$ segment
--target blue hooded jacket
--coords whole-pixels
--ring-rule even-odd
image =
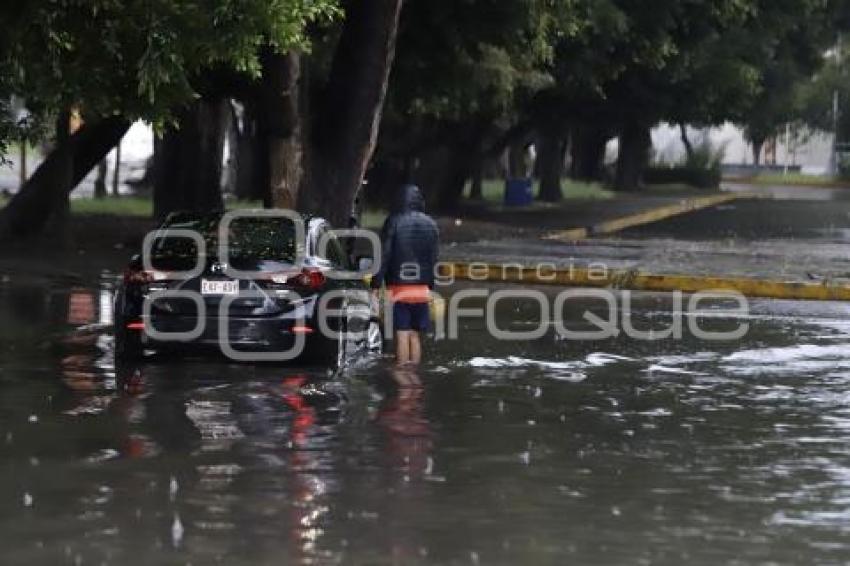
[[[393,285],[427,285],[433,289],[435,278],[435,270],[438,259],[439,231],[435,221],[424,212],[424,200],[418,187],[413,184],[402,187],[394,210],[384,224],[381,237],[382,245],[380,271],[373,277],[372,288],[379,288],[382,284]]]

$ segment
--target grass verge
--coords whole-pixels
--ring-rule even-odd
[[[613,198],[616,194],[606,189],[599,183],[588,183],[565,178],[562,182],[562,191],[565,199],[588,200],[605,200]],[[505,181],[501,179],[488,179],[483,182],[482,189],[483,202],[499,204],[504,202]],[[467,184],[464,191],[465,198],[469,198],[471,190],[471,184]],[[539,192],[539,182],[535,180],[533,189],[536,196]]]
[[[98,215],[140,217],[150,218],[153,214],[153,202],[149,197],[128,196],[110,197],[102,199],[87,198],[71,199],[71,214],[90,215]],[[240,201],[227,201],[225,207],[229,210],[262,208],[262,201]],[[8,197],[0,196],[0,209],[10,201]]]

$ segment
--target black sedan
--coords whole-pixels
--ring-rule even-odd
[[[170,216],[159,229],[147,235],[143,251],[129,262],[115,297],[115,351],[117,360],[139,359],[147,352],[217,349],[233,360],[252,362],[308,361],[335,367],[358,355],[381,352],[382,345],[381,325],[371,309],[368,288],[326,221],[321,218],[265,211],[198,215],[181,213]]]

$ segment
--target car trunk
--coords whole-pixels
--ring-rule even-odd
[[[148,287],[148,294],[161,291],[184,292],[195,297],[200,297],[206,309],[206,317],[219,317],[222,303],[229,302],[227,315],[233,317],[266,317],[278,315],[290,310],[293,299],[297,299],[292,293],[298,290],[288,283],[292,277],[301,273],[298,268],[286,263],[267,261],[237,261],[231,266],[235,269],[253,272],[250,278],[233,278],[226,275],[224,267],[214,259],[207,261],[203,272],[200,276],[188,279],[165,279],[151,283]],[[199,310],[191,297],[168,296],[154,301],[153,310],[157,315],[196,316]],[[179,266],[180,269],[188,270],[193,266]]]

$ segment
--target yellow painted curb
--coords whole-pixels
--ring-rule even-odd
[[[584,228],[577,228],[551,233],[543,238],[547,240],[572,241],[582,240],[594,235],[612,234],[626,229],[656,222],[669,218],[738,200],[765,198],[765,194],[750,192],[742,192],[683,199],[676,203],[655,208],[638,213],[606,221]]]
[[[483,282],[521,283],[525,284],[624,289],[643,291],[666,292],[680,291],[690,293],[709,291],[736,291],[748,297],[757,297],[794,300],[850,301],[850,285],[826,282],[822,283],[795,282],[738,277],[704,276],[665,274],[650,274],[633,271],[615,271],[602,268],[589,269],[572,267],[557,270],[470,262],[441,263],[441,277]]]

